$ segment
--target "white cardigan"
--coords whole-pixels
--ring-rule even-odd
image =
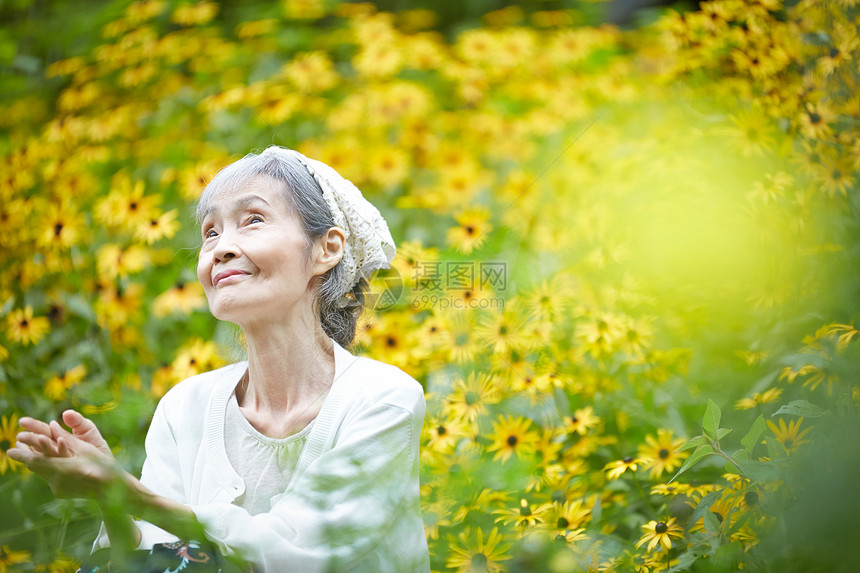
[[[291,481],[284,492],[272,498],[272,510],[254,516],[231,502],[244,492],[244,484],[229,463],[224,446],[224,424],[226,403],[248,366],[246,361],[194,376],[174,386],[159,402],[145,440],[146,457],[140,481],[154,492],[190,506],[205,529],[208,537],[227,555],[240,554],[259,572],[297,571],[303,573],[352,571],[412,573],[429,571],[429,555],[419,504],[419,439],[425,411],[424,391],[417,381],[397,367],[365,357],[354,356],[332,339],[335,353],[335,380],[311,429]],[[176,541],[176,537],[147,522],[137,521],[143,537],[139,548],[146,549],[159,542]],[[110,544],[103,525],[92,551]]]

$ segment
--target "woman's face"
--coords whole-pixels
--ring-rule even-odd
[[[276,188],[277,182],[262,176],[253,179],[234,193],[222,195],[211,202],[202,223],[202,245],[199,256],[197,274],[207,296],[211,312],[215,317],[244,326],[255,322],[285,319],[294,311],[297,303],[310,305],[312,299],[311,280],[313,275],[311,265],[305,265],[305,236],[298,222],[294,220],[284,200]]]

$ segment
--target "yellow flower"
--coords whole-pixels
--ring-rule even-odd
[[[621,460],[614,461],[609,463],[603,468],[607,473],[608,480],[617,479],[626,471],[629,470],[635,473],[642,460],[631,456],[627,456]]]
[[[171,21],[182,26],[190,26],[207,24],[214,18],[218,11],[218,3],[203,1],[193,4],[185,4],[181,5],[175,10],[171,16]]]
[[[550,504],[540,504],[536,506],[531,506],[526,499],[520,499],[519,506],[515,508],[506,508],[495,510],[491,513],[500,516],[495,519],[495,523],[501,523],[505,525],[515,524],[516,527],[527,527],[543,523]]]
[[[658,484],[652,487],[651,494],[672,496],[679,495],[687,495],[690,491],[690,485],[679,482],[676,482],[672,484]]]
[[[653,520],[641,527],[645,533],[636,544],[637,548],[648,542],[647,551],[650,551],[660,544],[662,552],[667,552],[672,548],[671,537],[683,538],[681,527],[675,523],[675,518],[673,517],[665,522],[658,522]]]
[[[403,55],[396,45],[392,43],[379,42],[370,44],[361,49],[352,60],[353,67],[362,75],[370,77],[379,78],[396,74],[402,65],[403,61]]]
[[[488,313],[485,318],[475,330],[476,334],[480,337],[486,347],[497,353],[504,353],[514,349],[523,350],[528,347],[529,341],[525,334],[526,330],[527,317],[513,304],[506,304],[501,312]]]
[[[73,210],[70,205],[52,205],[43,219],[43,229],[38,237],[39,243],[42,247],[60,249],[67,248],[79,242],[83,221],[80,215]]]
[[[836,113],[823,103],[809,104],[800,114],[799,120],[801,131],[806,137],[813,139],[824,139],[832,134],[832,129],[831,125],[836,119]]]
[[[283,75],[292,82],[299,91],[306,93],[324,91],[333,87],[337,84],[339,77],[333,66],[330,56],[324,52],[309,52],[296,55],[292,61],[283,66]]]
[[[594,415],[593,406],[588,406],[576,410],[572,416],[568,416],[564,418],[565,426],[566,430],[571,433],[575,432],[581,436],[586,435],[589,429],[596,426],[600,423],[601,418]]]
[[[219,368],[225,364],[225,363],[218,353],[216,344],[211,341],[204,341],[200,339],[195,339],[181,349],[171,365],[171,367],[176,380],[182,380],[200,373]]]
[[[501,459],[502,463],[506,461],[514,454],[519,458],[534,453],[534,448],[540,437],[531,429],[532,422],[529,418],[508,416],[500,415],[497,422],[493,422],[493,431],[491,435],[492,444],[487,449],[488,453],[496,451],[493,461]]]
[[[765,112],[756,107],[730,115],[730,120],[735,125],[718,128],[716,133],[728,136],[732,145],[745,156],[761,156],[774,146],[774,132],[772,123]]]
[[[315,19],[323,17],[326,13],[326,3],[322,0],[286,0],[283,2],[284,14],[287,18],[300,19]]]
[[[7,470],[17,471],[26,466],[10,458],[6,454],[7,450],[17,443],[17,434],[24,429],[18,426],[18,414],[12,414],[11,418],[3,415],[0,421],[0,475],[5,475]]]
[[[475,333],[474,313],[467,311],[451,311],[442,315],[450,335],[450,341],[449,349],[450,359],[459,364],[464,364],[472,360],[482,347],[482,343]]]
[[[809,443],[809,440],[804,440],[804,437],[810,432],[812,428],[807,428],[801,431],[800,428],[804,418],[800,417],[796,420],[792,420],[786,425],[784,418],[778,418],[779,425],[774,424],[771,420],[767,420],[767,425],[775,435],[776,440],[780,443],[787,454],[791,454],[801,445]]]
[[[184,314],[188,314],[195,309],[205,306],[207,302],[202,286],[199,282],[187,283],[179,280],[175,285],[157,297],[153,304],[153,310],[156,316],[161,317],[165,316],[174,312],[178,312]]]
[[[30,552],[21,550],[13,550],[5,545],[0,548],[0,573],[6,573],[8,566],[17,564],[30,562],[31,558]]]
[[[477,207],[461,211],[454,216],[459,226],[449,228],[447,232],[447,242],[459,251],[467,254],[480,247],[493,227],[489,222],[491,214],[489,210],[483,207]]]
[[[178,230],[180,225],[176,220],[178,211],[174,209],[159,215],[152,214],[149,219],[138,223],[135,230],[135,236],[147,244],[152,244],[164,238],[172,238]]]
[[[463,437],[467,435],[466,429],[461,422],[451,419],[442,419],[436,416],[428,417],[427,422],[425,424],[426,448],[441,453],[448,453],[452,452],[457,442]]]
[[[169,388],[179,381],[174,374],[171,365],[166,364],[159,367],[154,373],[150,383],[150,391],[153,397],[160,398],[166,393]]]
[[[150,257],[146,248],[139,245],[132,245],[125,249],[117,244],[106,244],[99,249],[96,254],[97,266],[100,276],[106,279],[112,279],[141,271],[149,263]]]
[[[23,309],[18,309],[11,311],[7,318],[7,337],[14,342],[19,342],[25,345],[36,344],[41,340],[50,329],[50,321],[45,317],[34,317],[32,307],[28,305]]]
[[[455,48],[461,57],[467,62],[479,65],[491,63],[498,52],[498,41],[495,34],[491,31],[479,29],[473,29],[462,33],[458,38]]]
[[[772,388],[762,393],[754,393],[753,398],[745,398],[741,399],[736,402],[735,408],[739,410],[746,410],[754,408],[762,404],[769,403],[779,399],[783,390],[779,388]]]
[[[383,147],[378,149],[368,157],[368,176],[370,180],[375,182],[384,187],[396,185],[404,181],[409,172],[409,156],[401,150],[390,147]]]
[[[467,380],[459,379],[453,383],[451,391],[446,400],[446,408],[454,418],[470,421],[472,424],[476,423],[478,416],[486,412],[487,405],[497,403],[501,399],[499,390],[494,380],[488,375],[474,371],[469,373]]]
[[[645,468],[650,468],[650,475],[651,479],[659,478],[664,472],[671,471],[682,465],[683,461],[689,454],[678,450],[687,441],[682,438],[673,439],[673,434],[672,430],[658,429],[656,439],[650,434],[645,437],[646,445],[639,445],[639,456],[645,463]]]
[[[589,521],[591,513],[591,509],[585,506],[582,499],[572,500],[563,503],[553,502],[547,516],[545,529],[552,533],[565,537],[568,542],[573,540],[566,537],[572,532],[576,532],[577,538],[582,538],[577,535],[583,531],[582,527]]]
[[[610,353],[625,333],[626,329],[623,317],[607,312],[602,312],[588,318],[583,322],[576,325],[575,334],[576,338],[583,344],[585,349],[595,355],[599,356]]]
[[[143,181],[132,181],[130,177],[124,173],[119,173],[114,179],[112,187],[107,197],[98,203],[95,210],[97,218],[109,226],[118,226],[133,229],[146,222],[150,219],[152,210],[160,200],[160,196],[144,196],[145,186]]]
[[[82,365],[78,365],[73,368],[51,378],[44,386],[43,391],[45,396],[54,401],[61,401],[65,399],[66,391],[81,381],[87,373],[86,368]]]
[[[512,544],[503,543],[504,538],[497,528],[493,528],[485,540],[483,529],[466,526],[458,535],[456,541],[451,538],[450,543],[451,556],[446,560],[445,567],[454,569],[458,573],[503,573],[505,569],[501,562],[512,559],[508,552]]]

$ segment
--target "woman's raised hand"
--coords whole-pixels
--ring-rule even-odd
[[[55,495],[59,497],[83,497],[95,499],[104,493],[105,486],[113,482],[122,472],[114,460],[110,449],[93,422],[73,410],[68,410],[63,413],[64,422],[72,428],[73,433],[69,433],[55,421],[47,423],[28,417],[21,418],[20,423],[27,431],[18,434],[16,447],[8,450],[9,457],[26,465],[32,471],[47,481]]]
[[[100,432],[93,422],[74,410],[65,410],[62,415],[63,420],[66,425],[71,428],[74,436],[79,439],[94,446],[105,455],[112,456],[111,449],[100,433]],[[55,439],[60,436],[54,435]]]

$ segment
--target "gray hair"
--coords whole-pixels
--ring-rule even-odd
[[[196,207],[195,218],[199,227],[213,199],[235,192],[256,177],[264,176],[273,180],[292,216],[300,222],[305,236],[305,264],[310,265],[313,245],[335,224],[331,211],[324,199],[321,187],[305,166],[293,154],[283,153],[285,147],[271,146],[259,154],[251,153],[220,170],[205,187]],[[314,309],[321,325],[327,334],[345,348],[350,347],[355,337],[357,321],[365,305],[365,294],[370,283],[362,277],[351,291],[355,298],[344,307],[338,306],[345,280],[341,261],[322,275],[320,286],[314,294]]]

